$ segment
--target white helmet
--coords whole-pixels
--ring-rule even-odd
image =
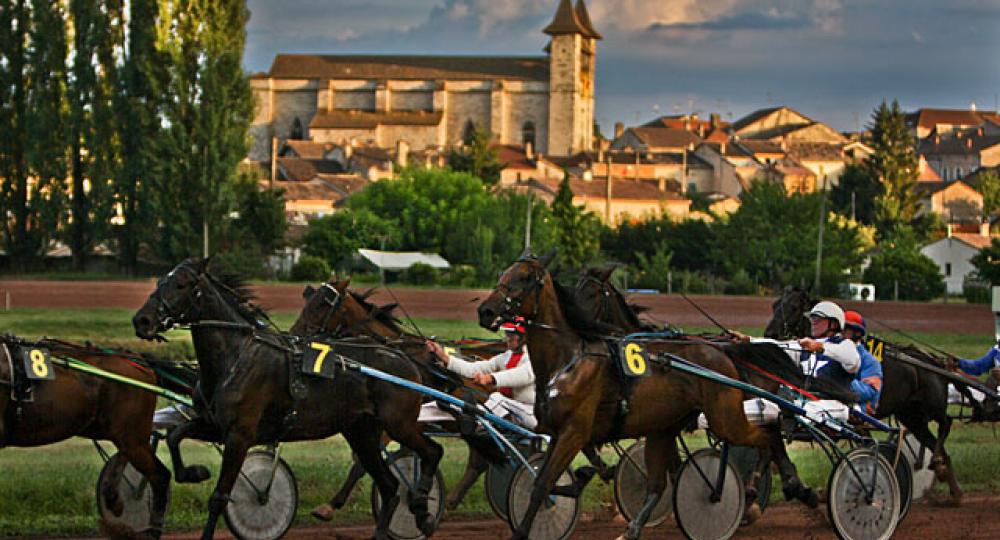
[[[837,321],[841,330],[843,330],[845,323],[845,315],[843,309],[838,305],[830,301],[822,301],[817,303],[807,315],[811,318],[816,317],[832,319]]]

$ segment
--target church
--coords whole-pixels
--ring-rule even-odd
[[[592,23],[583,0],[560,0],[552,21],[542,31],[551,38],[542,56],[332,55],[277,54],[268,73],[254,74],[250,80],[257,105],[251,128],[253,140],[249,158],[255,161],[270,161],[272,138],[280,145],[295,139],[337,144],[354,142],[384,148],[438,149],[462,143],[476,129],[488,130],[499,144],[520,145],[545,155],[568,156],[592,149],[593,143],[595,44],[601,37]]]

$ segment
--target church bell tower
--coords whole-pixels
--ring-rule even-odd
[[[596,43],[602,37],[594,28],[583,0],[578,0],[574,8],[570,0],[561,0],[552,22],[542,31],[552,37],[547,49],[550,63],[548,137],[547,152],[552,155],[563,156],[591,150],[593,145],[594,93],[594,78]]]

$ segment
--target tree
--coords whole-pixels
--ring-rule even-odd
[[[881,235],[885,236],[901,225],[910,224],[915,218],[920,206],[920,196],[915,189],[919,171],[914,139],[905,123],[905,116],[895,99],[890,107],[884,100],[874,112],[872,122],[869,126],[871,133],[871,142],[874,152],[864,163],[873,177],[882,182],[882,193],[875,198],[876,219]]]
[[[227,215],[233,207],[233,184],[239,162],[247,155],[249,123],[253,108],[252,93],[241,63],[245,40],[245,25],[249,15],[243,0],[179,0],[161,4],[161,25],[158,29],[159,43],[169,59],[166,65],[168,99],[163,100],[162,117],[167,127],[156,148],[159,157],[155,173],[155,204],[160,221],[159,238],[156,248],[160,256],[167,260],[175,260],[200,253],[211,246],[210,238],[221,233]]]
[[[573,197],[568,173],[564,172],[564,176],[560,184],[556,195],[551,205],[552,214],[557,233],[556,239],[561,262],[568,267],[577,268],[594,261],[599,251],[602,225],[598,217],[594,214],[574,205],[572,201]]]
[[[137,270],[139,247],[142,241],[152,239],[150,232],[156,226],[155,209],[152,205],[150,189],[153,178],[149,173],[154,167],[156,142],[161,133],[158,115],[165,74],[163,68],[166,61],[156,49],[156,23],[159,11],[157,2],[147,1],[129,2],[128,42],[119,80],[119,91],[115,93],[114,103],[121,140],[121,162],[116,181],[116,196],[121,209],[122,224],[118,229],[118,248],[120,262],[130,274]]]
[[[383,239],[392,239],[398,237],[398,230],[391,221],[383,218],[366,209],[345,210],[310,221],[302,243],[303,251],[307,254],[321,258],[327,262],[331,268],[346,270],[350,267],[351,258],[359,248],[379,248],[383,246]],[[388,245],[393,246],[392,240],[388,240]]]
[[[991,245],[982,249],[970,260],[971,264],[975,267],[977,276],[981,279],[988,281],[991,285],[1000,286],[1000,240],[993,238]]]
[[[891,296],[898,285],[899,299],[906,300],[926,301],[945,294],[945,285],[937,264],[919,252],[916,236],[905,224],[896,229],[892,235],[881,242],[882,251],[872,258],[871,263],[864,273],[865,281],[874,284],[878,295],[883,299]]]
[[[810,283],[814,280],[818,230],[818,215],[821,195],[816,193],[788,195],[781,184],[756,180],[741,196],[742,203],[739,209],[731,215],[728,221],[716,225],[716,239],[710,256],[727,275],[735,275],[741,268],[753,279],[765,285],[775,288],[802,282]],[[831,219],[825,225],[821,278],[824,294],[834,293],[843,281],[845,272],[860,265],[862,244],[858,229],[854,224]]]
[[[489,186],[496,185],[500,179],[500,174],[505,165],[499,161],[497,151],[491,144],[492,135],[488,132],[477,127],[473,132],[470,141],[459,149],[450,151],[448,157],[449,166],[455,171],[466,172],[478,178],[485,184]]]
[[[983,170],[976,174],[974,183],[977,190],[983,197],[982,215],[984,220],[988,219],[992,214],[1000,208],[1000,176],[995,169]]]
[[[837,185],[830,190],[830,200],[834,211],[868,225],[874,224],[876,217],[876,201],[883,193],[882,185],[869,168],[861,164],[852,163],[846,166]]]

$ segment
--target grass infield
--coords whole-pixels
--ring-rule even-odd
[[[0,537],[39,535],[97,535],[95,485],[102,462],[89,440],[74,439],[42,448],[4,448],[0,456]],[[0,314],[0,330],[29,338],[48,336],[144,351],[180,358],[194,355],[188,333],[181,331],[169,332],[170,343],[152,344],[135,339],[130,321],[133,311],[117,309],[69,310],[18,309]],[[334,494],[346,476],[351,463],[349,450],[340,436],[329,440],[288,444],[281,451],[299,481],[300,501],[297,524],[313,523],[308,511]],[[996,493],[1000,486],[1000,450],[991,427],[955,424],[948,446],[961,483],[967,491]],[[174,484],[167,528],[171,530],[196,529],[203,524],[207,501],[221,460],[213,447],[191,441],[183,447],[188,463],[204,463],[213,471],[213,479],[197,486]],[[825,487],[831,465],[817,448],[798,443],[790,450],[804,480],[812,486]],[[991,336],[958,336],[915,333],[916,338],[963,357],[978,357],[992,344]],[[494,336],[468,321],[416,319],[423,335],[446,338]],[[372,485],[365,478],[348,505],[337,514],[333,524],[371,522],[369,497]],[[467,451],[461,441],[441,440],[446,450],[442,468],[447,487],[455,484],[464,468]],[[596,479],[585,493],[584,510],[610,513],[613,503],[612,488]],[[474,517],[491,514],[480,481],[454,516]],[[294,320],[295,313],[275,313],[274,318],[279,327],[288,328]],[[698,434],[691,436],[692,445],[699,446],[705,438]],[[164,447],[159,452],[164,463],[170,463]],[[614,452],[605,448],[606,459],[614,461]],[[761,333],[759,328],[743,328],[749,334]],[[707,328],[687,329],[691,331],[711,331]],[[780,498],[780,490],[776,490],[775,499]]]

